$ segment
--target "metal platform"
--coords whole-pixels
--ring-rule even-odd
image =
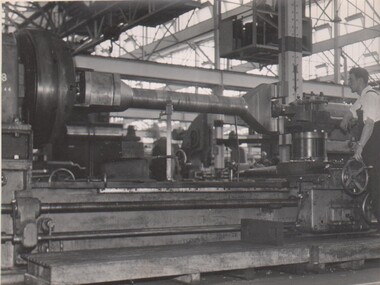
[[[288,241],[283,245],[279,246],[259,245],[249,242],[238,241],[209,243],[131,248],[123,248],[75,251],[34,254],[23,256],[27,261],[27,272],[25,276],[25,284],[92,284],[100,282],[104,282],[168,276],[191,275],[210,272],[290,264],[309,264],[313,266],[330,263],[380,258],[380,236],[372,235],[364,237],[347,236],[329,237],[322,239],[310,238]]]

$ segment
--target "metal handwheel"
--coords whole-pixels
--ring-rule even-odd
[[[368,172],[368,168],[363,161],[358,161],[354,159],[349,159],[346,163],[343,168],[341,178],[344,189],[346,193],[352,196],[356,196],[360,195],[365,192],[368,184],[369,176]]]
[[[363,217],[366,223],[370,225],[374,223],[375,218],[372,207],[372,199],[370,193],[367,193],[364,198],[362,204],[362,208],[361,206]]]
[[[186,152],[182,149],[178,149],[175,153],[176,158],[177,158],[179,163],[181,164],[179,165],[183,165],[187,163],[187,157]]]

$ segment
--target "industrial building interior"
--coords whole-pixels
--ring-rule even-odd
[[[361,136],[361,124],[355,121],[347,132],[340,128],[340,122],[358,97],[349,86],[349,69],[363,66],[369,73],[369,86],[380,92],[380,0],[129,0],[125,1],[18,1],[2,2],[2,89],[1,284],[53,285],[70,284],[236,284],[380,284],[380,236],[368,185],[371,178],[377,175],[372,166],[353,158],[355,145]]]

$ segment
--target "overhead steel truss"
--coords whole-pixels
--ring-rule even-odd
[[[71,46],[74,50],[74,54],[92,51],[95,46],[106,40],[111,40],[116,41],[121,33],[138,25],[155,26],[166,22],[184,13],[200,6],[200,2],[192,0],[131,0],[129,1],[60,1],[40,2],[36,1],[28,2],[4,2],[2,5],[4,11],[3,16],[3,32],[9,32],[11,27],[17,30],[28,27],[44,29],[52,32],[65,39]]]
[[[116,40],[121,33],[138,25],[153,26],[162,25],[166,30],[163,36],[126,55],[136,59],[153,60],[156,56],[163,57],[167,54],[182,48],[191,48],[201,56],[206,58],[212,63],[210,59],[197,44],[199,39],[203,41],[212,40],[214,36],[212,32],[215,27],[213,19],[204,20],[193,26],[189,26],[190,18],[184,30],[174,32],[169,28],[174,22],[174,18],[185,11],[189,11],[197,7],[201,7],[212,10],[208,2],[201,5],[200,1],[182,0],[133,0],[129,1],[96,1],[86,2],[82,1],[62,2],[6,2],[2,4],[4,12],[3,31],[7,31],[7,27],[13,26],[17,28],[32,27],[39,27],[54,32],[72,45],[75,54],[83,52],[88,53],[98,44],[108,39],[114,40],[122,50],[124,44]],[[373,11],[373,15],[368,15],[374,22],[374,27],[367,27],[365,33],[359,31],[340,36],[336,39],[331,39],[315,43],[313,47],[313,53],[318,53],[336,48],[334,41],[341,47],[374,38],[379,37],[380,31],[380,16],[369,0],[364,0]],[[227,11],[221,15],[222,19],[239,16],[248,16],[251,12],[253,2],[242,3],[236,8]],[[324,15],[333,20],[326,11],[331,6],[332,0],[323,2],[310,0],[309,5],[313,4],[321,10],[319,18]],[[244,72],[256,68],[256,64],[249,63],[233,66],[233,70]],[[356,6],[352,1],[348,1],[352,5]],[[366,13],[359,8],[360,13]],[[142,45],[136,41],[137,46]]]

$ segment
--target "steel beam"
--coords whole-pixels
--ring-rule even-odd
[[[46,4],[42,2],[37,4],[41,5],[39,9],[34,13],[31,16],[27,17],[27,19],[18,26],[18,29],[24,28],[34,21],[35,20],[40,17],[43,17],[43,14],[50,9],[54,8],[55,4],[56,6],[55,2],[46,3]]]
[[[254,62],[248,62],[237,65],[234,65],[229,68],[229,70],[236,72],[245,72],[256,69],[260,68],[259,64]]]
[[[74,56],[74,60],[77,68],[90,69],[100,72],[113,73],[120,74],[123,79],[131,79],[145,81],[162,82],[170,84],[182,84],[186,86],[196,86],[209,87],[222,86],[226,89],[246,91],[256,87],[260,84],[270,84],[278,82],[278,78],[228,71],[216,70],[165,64],[153,62],[124,59],[82,55]],[[350,89],[344,86],[327,83],[311,81],[304,81],[303,88],[303,92],[309,93],[313,92],[318,93],[322,92],[327,96],[349,98],[357,98],[357,96],[351,93]]]
[[[370,27],[365,29],[365,31],[361,30],[343,35],[338,37],[338,46],[336,47],[342,47],[353,44],[358,42],[363,41],[374,38],[379,37],[380,33],[380,25],[375,25],[377,26]],[[333,49],[334,47],[334,43],[335,39],[329,39],[324,41],[318,42],[313,44],[312,52],[313,54]]]
[[[154,62],[115,58],[110,58],[94,56],[80,55],[73,57],[77,68],[91,69],[96,71],[110,73],[116,73],[121,75],[123,79],[134,79],[146,81],[162,82],[167,83],[182,84],[186,86],[194,86],[209,87],[222,86],[226,89],[239,90],[248,90],[255,87],[260,84],[265,83],[275,83],[277,79],[264,76],[254,75],[228,71],[207,69],[192,67],[188,67],[176,65],[162,64]]]
[[[361,66],[364,68],[371,74],[380,72],[380,64],[374,64],[376,65],[366,66]],[[328,81],[332,81],[334,79],[334,75],[328,75],[324,76],[318,77],[318,80],[322,82]]]

